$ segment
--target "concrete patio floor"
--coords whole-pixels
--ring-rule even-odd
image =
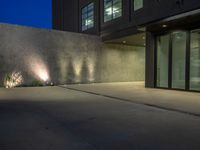
[[[95,92],[101,92],[101,94],[93,94],[80,91],[67,89],[62,87],[21,88],[11,89],[0,89],[0,150],[200,150],[200,118],[198,115],[188,114],[184,112],[173,111],[149,106],[142,104],[136,104],[140,98],[142,103],[146,102],[139,97],[142,95],[148,99],[155,97],[166,100],[174,95],[174,100],[178,102],[177,97],[183,98],[191,96],[195,98],[199,96],[199,93],[194,93],[146,89],[142,88],[142,85],[137,83],[117,83],[115,84],[70,85],[66,87]],[[193,98],[194,103],[190,104],[190,107],[194,106],[197,110],[198,104]],[[114,98],[107,96],[109,94],[115,96],[124,96],[121,98]],[[134,89],[128,95],[128,91],[129,87]],[[122,98],[129,99],[124,101]],[[135,99],[130,99],[134,97],[135,92]],[[153,102],[158,102],[158,99]]]
[[[120,100],[132,102],[139,104],[142,104],[160,108],[177,111],[194,115],[200,116],[200,93],[196,92],[190,92],[173,90],[159,89],[148,88],[144,88],[144,82],[124,82],[120,83],[111,83],[89,84],[71,85],[67,85],[61,86],[69,89],[73,89],[79,91],[86,92],[99,95],[111,97]]]

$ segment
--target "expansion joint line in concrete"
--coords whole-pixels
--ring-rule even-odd
[[[176,112],[184,114],[193,116],[198,117],[200,117],[200,114],[194,113],[189,112],[178,109],[175,109],[166,107],[153,104],[144,103],[140,102],[136,102],[132,100],[118,97],[108,95],[96,93],[95,92],[91,92],[87,91],[74,88],[63,86],[58,86],[58,87],[70,90],[75,91],[81,92],[94,95],[99,96],[100,96],[112,99],[112,100],[116,100],[120,101],[127,102],[135,104],[140,105],[151,107],[159,109],[163,109],[164,110]]]

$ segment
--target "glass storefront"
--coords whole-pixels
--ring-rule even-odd
[[[163,35],[157,36],[157,52],[156,57],[157,55],[156,76],[157,80],[156,81],[156,86],[158,87],[165,88],[178,89],[189,90],[200,91],[200,30],[195,30],[191,31],[179,31],[173,32]]]

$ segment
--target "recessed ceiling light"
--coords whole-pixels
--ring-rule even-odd
[[[164,28],[166,28],[168,26],[165,24],[161,26]]]

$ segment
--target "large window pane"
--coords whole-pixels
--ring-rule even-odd
[[[186,32],[174,32],[172,35],[172,88],[183,89],[185,89],[185,73],[186,55]]]
[[[167,88],[168,86],[168,72],[169,56],[169,40],[170,36],[169,35],[165,35],[163,36],[159,36],[157,39],[157,87],[163,87]]]
[[[190,61],[190,89],[192,90],[196,90],[200,91],[200,30],[195,30],[197,31],[192,31],[191,34],[191,44]]]
[[[94,27],[94,3],[90,3],[90,4],[83,8],[81,12],[82,12],[82,24],[81,22],[82,27],[82,31],[84,31],[93,27]]]
[[[112,20],[116,18],[118,18],[122,16],[122,0],[104,0],[104,22],[107,22]]]

